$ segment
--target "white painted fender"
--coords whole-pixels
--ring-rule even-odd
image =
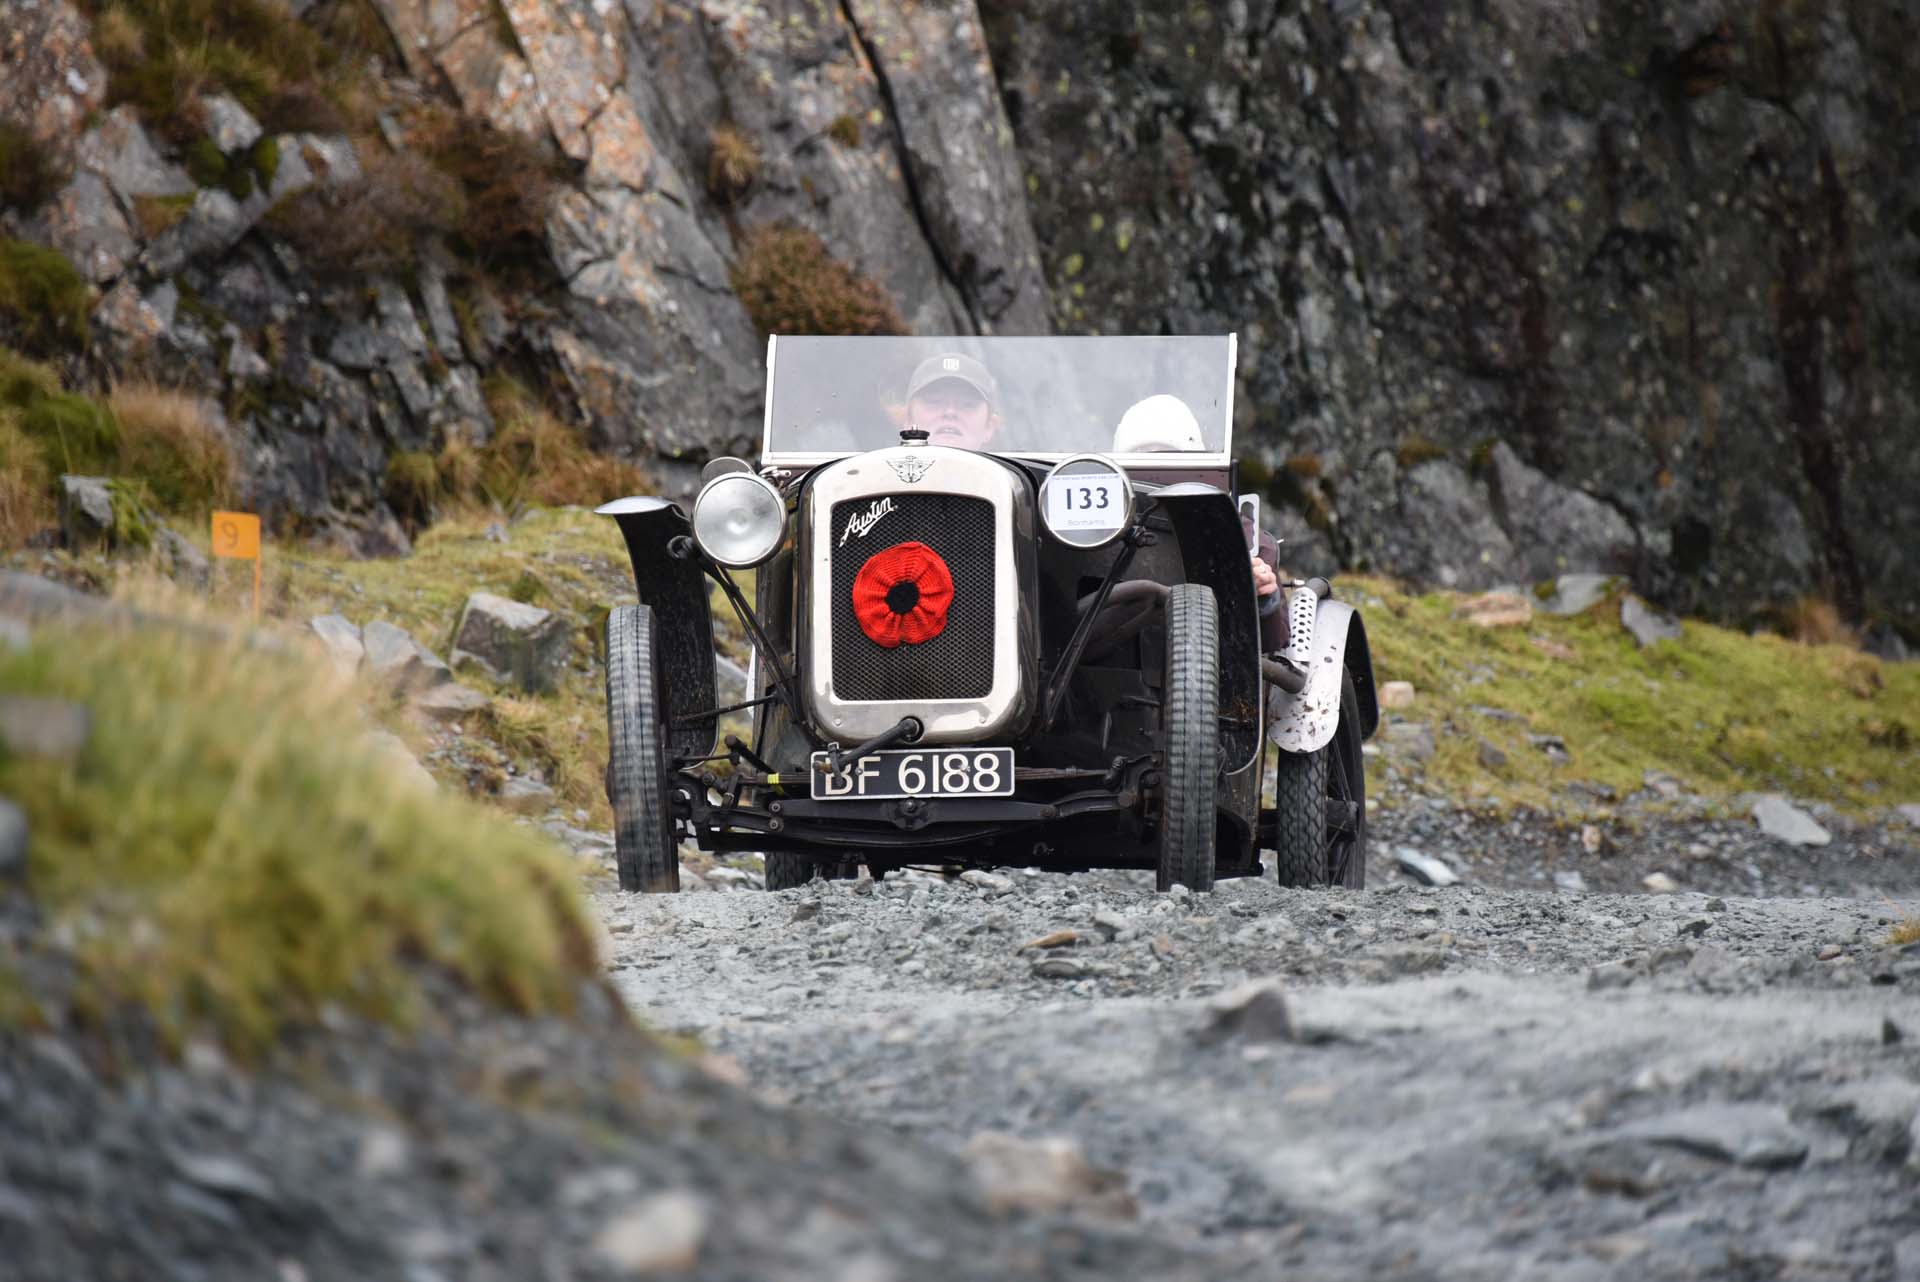
[[[1346,643],[1355,612],[1351,605],[1329,598],[1318,601],[1307,653],[1296,658],[1307,670],[1308,680],[1297,696],[1270,686],[1266,714],[1268,739],[1281,749],[1302,754],[1319,749],[1331,740],[1338,725]]]

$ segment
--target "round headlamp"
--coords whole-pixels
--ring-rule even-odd
[[[1041,517],[1050,534],[1065,543],[1078,548],[1099,548],[1120,536],[1130,524],[1133,508],[1132,484],[1123,468],[1103,455],[1088,454],[1071,457],[1053,468],[1041,484],[1040,497]]]
[[[710,479],[699,492],[692,510],[693,535],[700,549],[717,563],[732,568],[748,568],[766,561],[778,550],[784,537],[786,516],[784,500],[772,484],[751,472],[729,472]]]

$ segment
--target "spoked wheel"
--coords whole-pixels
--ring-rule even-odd
[[[652,612],[645,604],[616,607],[607,618],[607,706],[609,730],[608,799],[614,814],[618,877],[622,890],[672,894],[680,890],[677,842],[671,807],[672,791],[663,692]]]
[[[1339,719],[1333,738],[1321,748],[1306,754],[1283,752],[1279,754],[1276,804],[1275,845],[1277,880],[1284,886],[1339,885],[1355,889],[1364,887],[1366,862],[1365,778],[1358,700],[1351,676],[1343,673]]]
[[[1211,589],[1199,584],[1174,585],[1166,601],[1167,629],[1161,724],[1164,753],[1156,887],[1164,893],[1176,882],[1195,892],[1212,890],[1215,871],[1219,751],[1217,606]]]

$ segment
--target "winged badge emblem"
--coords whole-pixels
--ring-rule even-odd
[[[929,459],[908,457],[888,460],[891,466],[903,483],[910,484],[917,483],[931,467],[933,460]]]

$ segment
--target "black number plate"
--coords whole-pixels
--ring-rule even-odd
[[[1014,789],[1014,754],[1011,748],[933,748],[910,750],[883,750],[860,759],[833,776],[827,773],[828,753],[812,753],[810,775],[812,799],[892,799],[924,797],[1012,796]]]

